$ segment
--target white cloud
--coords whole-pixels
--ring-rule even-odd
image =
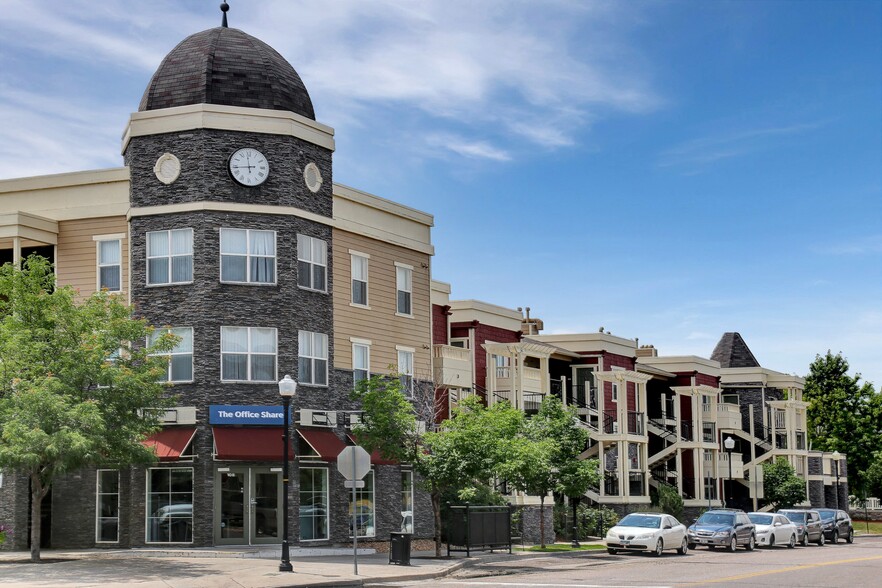
[[[882,234],[877,235],[871,235],[838,243],[835,243],[822,246],[817,246],[813,249],[819,253],[831,255],[869,255],[882,253]]]

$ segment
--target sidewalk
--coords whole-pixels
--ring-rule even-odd
[[[264,550],[151,550],[134,550],[109,551],[103,550],[43,551],[40,556],[50,564],[12,563],[30,559],[26,552],[0,552],[0,584],[5,588],[41,587],[52,588],[137,586],[141,588],[219,588],[223,587],[250,588],[275,588],[313,586],[360,586],[372,583],[422,581],[446,575],[466,564],[466,558],[434,559],[427,553],[412,553],[410,566],[389,565],[387,554],[358,555],[358,576],[354,575],[352,555],[291,557],[294,573],[278,572],[280,550]]]

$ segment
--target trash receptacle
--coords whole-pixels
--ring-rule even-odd
[[[410,565],[410,558],[412,534],[408,533],[392,532],[390,536],[389,564]]]

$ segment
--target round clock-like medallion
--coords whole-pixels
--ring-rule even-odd
[[[229,159],[229,171],[231,176],[236,182],[249,187],[260,185],[267,179],[269,172],[269,165],[266,157],[260,152],[253,148],[241,148],[234,152]]]
[[[305,166],[303,174],[306,185],[311,192],[315,193],[319,191],[322,185],[323,181],[320,170],[316,164],[311,162]]]
[[[158,158],[154,167],[154,171],[157,178],[163,183],[167,185],[173,183],[179,177],[181,169],[181,164],[178,158],[174,155],[170,153],[165,153]]]

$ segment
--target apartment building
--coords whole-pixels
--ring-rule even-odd
[[[149,468],[104,467],[74,472],[57,480],[43,503],[44,546],[55,548],[280,544],[282,523],[282,409],[278,381],[288,373],[299,383],[293,405],[292,470],[290,496],[291,541],[307,546],[350,542],[353,511],[360,539],[382,538],[403,529],[430,537],[434,528],[428,496],[418,488],[409,465],[383,462],[377,455],[354,502],[334,464],[341,449],[356,442],[351,433],[353,383],[374,373],[402,372],[410,392],[431,387],[432,347],[429,280],[433,216],[333,181],[334,129],[317,121],[310,97],[295,69],[269,45],[239,30],[221,26],[185,38],[161,63],[123,133],[123,167],[0,181],[0,256],[11,263],[37,252],[54,263],[59,284],[74,286],[83,297],[101,288],[125,297],[150,324],[179,336],[166,379],[180,404],[166,414],[163,430],[148,441],[160,460]],[[0,520],[13,531],[4,549],[26,549],[29,539],[29,480],[7,470],[0,484]]]
[[[520,309],[508,309],[483,302],[450,300],[450,285],[433,281],[435,369],[439,397],[451,405],[464,395],[478,393],[490,405],[503,400],[528,414],[536,412],[544,396],[552,394],[574,408],[582,425],[591,432],[591,439],[581,458],[598,458],[602,481],[586,495],[594,503],[607,505],[623,513],[649,506],[651,489],[663,484],[676,489],[690,511],[727,505],[754,510],[762,499],[762,463],[782,456],[806,482],[808,506],[836,506],[836,470],[838,466],[840,504],[846,504],[845,457],[834,467],[831,455],[810,451],[806,444],[806,404],[802,399],[803,379],[761,367],[738,333],[725,333],[710,357],[661,355],[655,347],[605,332],[551,335],[541,335],[542,320],[525,317]],[[534,504],[530,497],[512,496],[514,503]]]

